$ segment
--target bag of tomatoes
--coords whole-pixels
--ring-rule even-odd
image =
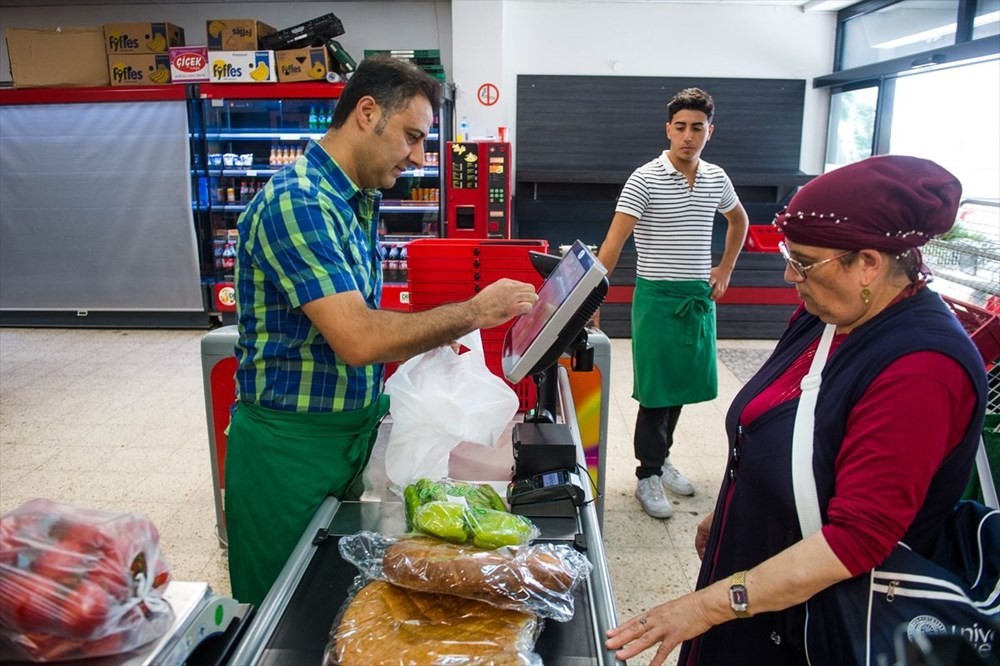
[[[144,516],[83,508],[37,498],[0,517],[0,660],[27,660],[43,662],[110,655],[129,651],[163,635],[174,621],[173,610],[161,596],[170,578],[169,567],[160,552],[158,532],[152,522]]]

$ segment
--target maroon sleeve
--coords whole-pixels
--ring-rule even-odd
[[[900,358],[885,369],[871,384],[849,415],[844,441],[835,463],[836,484],[834,496],[828,507],[828,523],[822,531],[831,548],[852,575],[862,574],[883,561],[908,528],[923,502],[931,480],[944,458],[964,437],[976,403],[972,381],[958,362],[943,354],[935,352],[917,352]]]

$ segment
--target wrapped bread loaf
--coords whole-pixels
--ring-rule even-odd
[[[374,581],[361,588],[350,601],[332,635],[325,659],[327,666],[379,666],[411,664],[426,666],[458,664],[474,664],[480,666],[528,666],[541,663],[531,649],[537,637],[537,618],[531,614],[497,608],[488,604],[445,594],[420,593],[398,587],[384,581]]]
[[[569,546],[544,543],[488,550],[448,543],[425,537],[413,536],[394,539],[367,531],[341,538],[340,547],[343,558],[353,563],[369,578],[383,579],[400,586],[426,592],[441,592],[487,602],[502,608],[531,611],[543,617],[563,621],[572,619],[574,612],[573,590],[589,574],[593,566],[586,557]]]

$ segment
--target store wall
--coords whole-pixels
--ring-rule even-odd
[[[5,7],[0,13],[0,29],[22,27],[92,26],[112,22],[170,21],[185,29],[187,44],[206,44],[206,21],[211,19],[255,18],[279,29],[290,27],[331,12],[341,20],[346,33],[336,39],[356,61],[362,60],[365,49],[401,48],[406,49],[440,49],[445,70],[450,79],[452,70],[450,1],[445,0],[375,0],[352,2],[293,2],[201,3],[123,4],[109,5],[85,0],[81,2],[67,2],[64,6],[24,7]],[[5,39],[0,47],[0,81],[10,81],[10,68]]]
[[[521,0],[482,2],[478,0],[453,0],[451,4],[457,117],[467,116],[473,134],[495,134],[497,125],[507,125],[516,147],[516,84],[518,74],[770,78],[805,79],[807,83],[804,110],[801,167],[804,172],[813,174],[822,172],[827,122],[828,92],[811,89],[812,78],[832,72],[836,13],[804,13],[801,8],[745,3],[580,2]],[[479,103],[476,94],[480,85],[496,81],[500,92],[498,104],[489,108]],[[614,105],[617,100],[602,98],[600,90],[594,90],[594,105]],[[664,91],[664,106],[674,91]],[[649,147],[651,155],[667,145]],[[503,53],[498,64],[496,53]]]

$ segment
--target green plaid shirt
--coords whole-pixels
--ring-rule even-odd
[[[301,308],[303,304],[336,293],[358,291],[373,310],[381,300],[382,279],[376,220],[381,195],[376,190],[360,191],[330,155],[316,142],[310,142],[303,156],[274,175],[263,190],[255,196],[237,222],[238,238],[235,274],[239,338],[236,348],[239,399],[275,410],[310,412],[350,411],[370,406],[380,392],[383,378],[382,364],[357,367],[347,365],[337,356]]]

